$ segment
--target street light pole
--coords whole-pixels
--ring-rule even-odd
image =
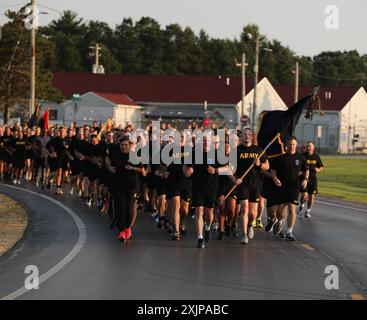
[[[257,104],[257,85],[258,81],[259,65],[259,59],[260,43],[260,39],[261,38],[257,37],[256,42],[255,60],[254,71],[254,85],[253,104],[252,112],[251,127],[251,128],[254,133],[255,127],[256,112]]]
[[[294,99],[294,103],[298,102],[299,96],[299,63],[297,60],[295,67],[295,72],[294,70],[295,76],[295,90]]]
[[[31,116],[33,113],[35,109],[35,83],[36,79],[35,78],[36,58],[36,54],[35,33],[35,0],[31,1],[32,10],[32,17],[31,38],[31,73],[30,94],[30,98],[29,115]]]
[[[245,102],[244,102],[246,94],[246,66],[248,65],[246,62],[246,55],[244,52],[242,55],[242,62],[238,64],[236,60],[236,67],[240,67],[241,69],[241,109],[239,113],[238,120],[238,125],[241,126],[241,116],[243,116],[245,111],[245,107],[244,106]]]

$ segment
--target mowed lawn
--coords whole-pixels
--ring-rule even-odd
[[[318,175],[318,184],[319,194],[323,196],[338,197],[336,198],[361,202],[367,204],[367,157],[362,158],[358,157],[343,157],[321,156],[325,170]]]

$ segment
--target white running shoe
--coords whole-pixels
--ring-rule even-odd
[[[310,212],[307,211],[305,214],[305,218],[311,219],[311,215]]]
[[[246,246],[249,242],[249,237],[246,235],[245,234],[242,238],[240,243],[242,244],[246,244]]]
[[[252,240],[254,237],[254,229],[252,225],[249,225],[248,228],[248,236],[249,240]]]

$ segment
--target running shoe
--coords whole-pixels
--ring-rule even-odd
[[[93,206],[92,205],[92,201],[93,201],[91,196],[88,196],[87,198],[86,205],[89,207]]]
[[[273,219],[268,219],[267,226],[266,224],[265,231],[268,232],[272,232],[273,230],[274,225],[277,221],[277,219],[271,220]]]
[[[287,233],[285,237],[286,241],[296,241],[295,237],[294,237],[293,233],[289,233],[291,232]]]
[[[243,244],[247,245],[249,242],[249,237],[246,235],[244,235],[241,240],[240,243]]]
[[[273,229],[273,233],[274,235],[278,235],[280,231],[280,221],[278,221],[274,224]]]
[[[205,230],[204,235],[205,242],[209,243],[211,239],[211,231],[209,230],[210,231]]]
[[[212,229],[216,231],[216,229],[217,231],[219,227],[219,223],[217,222],[213,222],[212,227]]]
[[[121,232],[120,232],[118,236],[118,240],[124,242],[122,241],[126,241],[126,235],[125,230]]]
[[[21,183],[21,182],[19,178],[18,177],[17,184],[20,185]]]
[[[300,207],[299,205],[297,212],[299,217],[300,216],[301,217],[302,216],[302,212],[304,207],[300,205]]]
[[[311,214],[308,212],[305,213],[305,218],[310,219],[311,219]]]
[[[180,233],[178,232],[174,232],[174,234],[172,236],[172,240],[179,241],[181,240]]]
[[[127,241],[130,237],[131,238],[132,235],[132,231],[130,226],[128,229],[127,227],[124,231],[125,233],[125,237]]]
[[[58,195],[63,195],[63,191],[61,187],[58,187],[56,193]]]
[[[254,227],[250,224],[248,227],[248,236],[249,240],[252,240],[254,237]]]
[[[237,226],[235,225],[231,227],[231,233],[233,237],[237,238],[239,235],[237,230]]]
[[[168,229],[167,228],[167,232],[169,235],[173,235],[174,233],[174,228],[172,224],[170,222]]]
[[[138,212],[139,211],[143,208],[143,204],[142,203],[138,203],[137,208]]]
[[[14,179],[13,182],[13,184],[17,184],[17,179]]]
[[[205,248],[204,239],[198,239],[197,246],[199,248]]]
[[[180,229],[180,233],[182,236],[186,236],[187,233],[185,225],[181,225]]]
[[[262,223],[262,220],[260,219],[256,219],[256,223],[255,228],[263,229],[264,227]]]
[[[165,221],[164,217],[161,217],[160,215],[159,220],[157,223],[157,228],[159,229],[163,229],[164,227],[164,219]]]
[[[224,240],[225,236],[225,232],[224,231],[220,231],[218,234],[218,238],[216,239],[220,240]]]
[[[283,239],[286,237],[284,233],[280,232],[276,235],[275,234],[276,238]]]

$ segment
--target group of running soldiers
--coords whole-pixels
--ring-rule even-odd
[[[173,240],[179,240],[187,234],[186,227],[189,216],[196,219],[197,247],[202,248],[211,241],[213,230],[217,230],[217,240],[223,240],[227,237],[237,237],[241,234],[240,243],[247,244],[254,238],[254,228],[263,228],[262,215],[266,205],[268,218],[264,231],[273,233],[276,237],[295,241],[293,230],[296,221],[297,207],[299,215],[310,219],[317,188],[316,174],[323,169],[322,161],[315,152],[313,142],[308,142],[303,153],[297,152],[297,139],[293,136],[286,142],[286,153],[269,159],[254,142],[254,137],[250,129],[244,129],[236,135],[235,144],[231,144],[227,136],[222,141],[217,133],[203,135],[201,142],[195,141],[195,135],[187,136],[184,131],[176,131],[180,136],[179,142],[175,141],[174,134],[161,133],[156,136],[148,128],[145,132],[146,136],[145,145],[150,149],[148,164],[132,162],[130,156],[140,139],[131,139],[131,126],[121,130],[111,128],[102,133],[96,124],[90,126],[52,127],[49,131],[38,127],[28,128],[4,126],[0,127],[0,178],[21,185],[21,179],[34,182],[38,190],[56,188],[55,193],[61,196],[66,190],[72,196],[77,194],[87,206],[98,206],[100,213],[111,217],[111,228],[118,230],[118,240],[125,241],[130,239],[139,208],[150,213],[158,228],[167,230]],[[182,161],[153,163],[153,144],[158,140],[158,152],[163,153],[165,145],[172,144],[169,154],[170,159],[178,158]],[[217,156],[219,148],[227,155],[235,151],[236,166],[220,163]],[[199,162],[195,149],[199,143],[202,152]],[[241,178],[250,165],[254,166],[245,177]],[[191,153],[186,151],[188,145],[193,148]],[[305,202],[308,209],[304,212]]]

